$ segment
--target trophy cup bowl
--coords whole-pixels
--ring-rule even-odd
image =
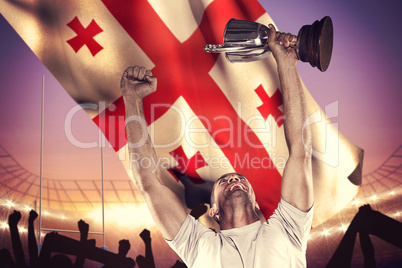
[[[224,43],[220,45],[209,44],[204,46],[204,51],[214,53],[225,53],[227,60],[232,63],[241,62],[252,62],[266,58],[271,53],[267,44],[269,28],[262,24],[251,21],[231,19],[227,24],[224,33]],[[312,25],[305,25],[300,29],[295,41],[290,44],[291,47],[295,48],[299,59],[304,62],[309,62],[311,66],[316,67],[323,72],[327,70],[331,59],[333,44],[333,25],[330,17],[326,16],[319,21],[317,19]]]

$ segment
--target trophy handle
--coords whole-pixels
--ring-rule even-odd
[[[224,45],[226,44],[218,45],[212,44],[208,44],[204,46],[204,51],[211,53],[220,53],[243,52],[251,52],[255,50],[255,48],[253,47],[245,47],[237,46],[239,47]]]

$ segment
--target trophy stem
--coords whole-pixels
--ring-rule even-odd
[[[294,35],[292,35],[293,37],[293,41],[289,42],[289,46],[293,48],[297,49],[297,42],[298,38],[297,40],[298,37]],[[278,37],[282,32],[277,31],[276,34],[277,39]]]

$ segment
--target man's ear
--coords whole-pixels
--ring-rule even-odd
[[[255,204],[255,208],[259,210],[260,212],[260,208],[258,203],[256,201]]]
[[[209,210],[209,216],[213,218],[215,218],[213,217],[219,215],[219,210],[216,205],[215,203]]]

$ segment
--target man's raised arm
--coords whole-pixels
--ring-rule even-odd
[[[311,154],[311,132],[310,127],[303,126],[308,116],[305,98],[301,81],[297,71],[297,57],[295,49],[289,47],[289,42],[292,38],[290,34],[282,34],[276,33],[274,26],[270,25],[269,41],[268,44],[277,62],[283,100],[284,112],[284,124],[285,136],[289,152],[289,157],[282,176],[281,193],[281,197],[286,201],[302,211],[308,211],[311,207],[313,203],[312,159]]]
[[[169,240],[173,239],[179,230],[187,215],[187,213],[182,203],[173,191],[162,183],[160,176],[159,167],[155,166],[158,161],[153,145],[147,130],[147,125],[145,121],[142,101],[144,97],[156,91],[157,78],[153,77],[151,71],[147,70],[143,67],[136,66],[134,67],[128,67],[124,72],[121,81],[120,86],[125,105],[126,113],[126,124],[127,136],[130,159],[130,165],[136,185],[143,195],[146,201],[155,222],[164,237]],[[149,161],[145,161],[147,163],[152,163],[151,165],[141,166],[144,161],[135,161],[138,159],[143,159],[147,157]]]

